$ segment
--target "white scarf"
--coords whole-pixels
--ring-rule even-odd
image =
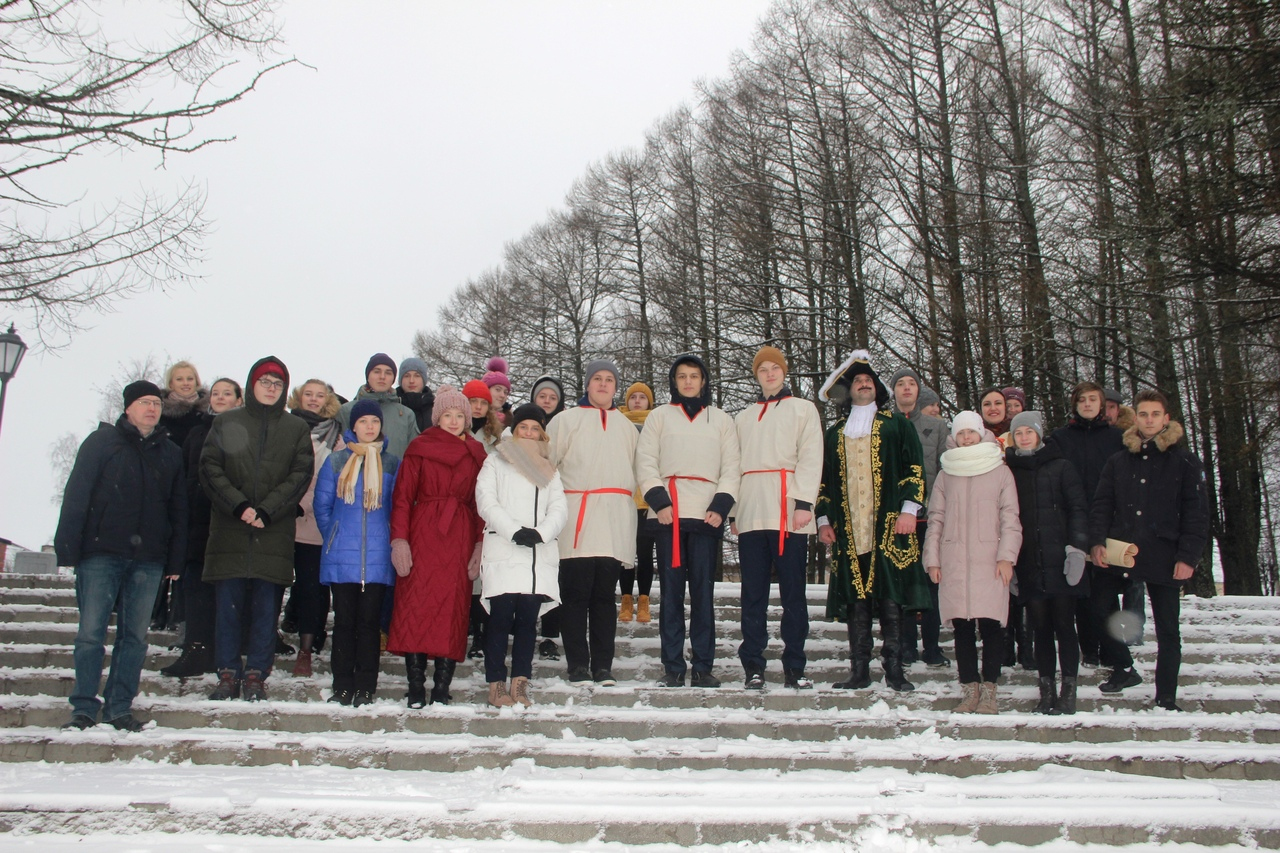
[[[995,469],[1004,462],[1004,454],[998,443],[984,441],[976,445],[953,448],[944,452],[940,459],[943,471],[951,476],[964,477],[979,476]]]
[[[846,436],[852,439],[857,439],[871,435],[874,419],[878,411],[877,404],[873,402],[862,406],[854,405],[851,410],[843,431]]]

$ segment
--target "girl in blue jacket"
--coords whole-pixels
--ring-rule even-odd
[[[399,459],[386,450],[387,441],[382,432],[382,410],[375,401],[359,400],[351,410],[351,428],[344,434],[345,448],[330,455],[319,472],[314,495],[314,515],[324,540],[319,581],[331,589],[334,612],[332,647],[333,693],[329,701],[357,707],[372,702],[376,690],[380,658],[380,616],[385,593],[396,577],[391,561],[390,529],[391,503]]]

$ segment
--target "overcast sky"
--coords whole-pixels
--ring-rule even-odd
[[[208,188],[207,214],[216,222],[199,282],[190,287],[132,298],[111,314],[83,318],[89,328],[58,353],[31,352],[10,385],[0,437],[0,535],[34,549],[51,541],[57,519],[47,447],[63,431],[85,436],[94,427],[101,389],[133,358],[192,359],[206,382],[226,373],[242,380],[250,363],[269,352],[284,359],[296,380],[319,375],[350,397],[362,381],[364,361],[376,350],[407,357],[412,334],[433,322],[435,309],[458,284],[500,261],[502,247],[559,206],[572,181],[608,152],[642,144],[645,129],[673,108],[694,98],[695,80],[725,76],[732,52],[745,49],[770,0],[540,0],[536,2],[339,2],[298,0],[283,5],[285,49],[314,68],[290,67],[269,77],[256,93],[204,126],[211,134],[236,134],[237,141],[173,160],[160,173],[145,153],[74,166],[60,179],[105,198],[194,180]],[[7,313],[27,341],[37,339],[27,316]]]

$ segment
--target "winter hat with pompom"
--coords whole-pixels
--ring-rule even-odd
[[[454,387],[446,384],[439,387],[436,392],[432,412],[432,426],[438,425],[442,414],[449,409],[459,409],[468,419],[470,415],[470,407],[467,397],[460,391]]]
[[[509,393],[512,386],[508,376],[509,370],[508,362],[500,356],[496,356],[489,359],[485,365],[486,372],[480,380],[489,388],[500,385],[506,388]]]

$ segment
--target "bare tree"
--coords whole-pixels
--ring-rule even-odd
[[[41,338],[47,345],[76,327],[77,317],[88,308],[107,307],[120,298],[190,278],[201,257],[202,238],[207,228],[202,187],[188,186],[171,200],[144,189],[139,198],[96,209],[42,188],[39,178],[85,154],[115,150],[150,150],[162,157],[197,150],[222,139],[199,134],[197,122],[250,93],[264,74],[296,60],[267,60],[280,41],[272,0],[169,0],[170,15],[148,17],[147,26],[111,35],[104,9],[80,0],[0,2],[0,196],[8,209],[0,222],[0,301],[34,313]]]
[[[53,475],[55,488],[50,502],[56,506],[60,506],[63,500],[66,484],[75,461],[82,439],[72,432],[64,432],[48,447],[48,455]]]

